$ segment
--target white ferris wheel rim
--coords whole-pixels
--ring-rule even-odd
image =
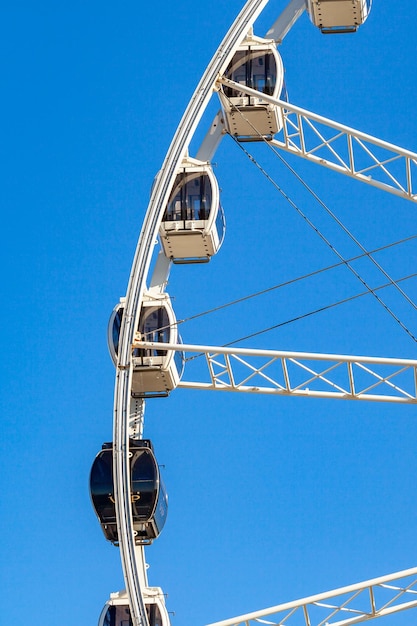
[[[234,21],[204,72],[178,126],[155,182],[138,241],[127,290],[119,342],[119,357],[117,365],[114,398],[113,439],[113,466],[114,488],[119,544],[122,566],[133,624],[143,624],[147,618],[141,589],[146,583],[146,567],[143,549],[139,550],[135,548],[132,514],[130,504],[130,481],[128,452],[130,391],[132,383],[132,371],[130,365],[130,351],[146,284],[155,242],[166,202],[178,168],[204,112],[213,94],[217,78],[224,71],[242,40],[270,0],[248,0]]]

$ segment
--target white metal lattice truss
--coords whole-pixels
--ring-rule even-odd
[[[135,340],[133,348],[147,348],[182,351],[195,355],[199,358],[191,360],[185,371],[190,373],[191,380],[182,379],[179,384],[180,388],[198,389],[312,397],[406,403],[417,403],[417,360],[323,354],[206,346],[148,342]]]
[[[255,90],[222,77],[219,82],[230,87],[234,87],[242,92],[259,97],[282,110],[283,130],[267,143],[333,170],[417,203],[417,190],[413,178],[417,173],[417,153],[402,148],[303,109],[287,102],[275,99],[265,94],[260,94]]]
[[[391,615],[417,606],[417,567],[400,572],[302,599],[215,623],[209,626],[252,626],[256,624],[266,624],[272,626],[348,626],[372,619]]]

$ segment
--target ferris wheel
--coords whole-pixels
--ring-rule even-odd
[[[291,104],[286,94],[283,62],[277,48],[304,10],[321,33],[339,35],[356,31],[368,18],[371,7],[369,0],[291,0],[265,34],[256,32],[256,22],[269,0],[248,0],[228,31],[204,73],[179,124],[161,168],[156,175],[133,262],[127,292],[114,309],[109,322],[108,344],[116,370],[113,441],[104,444],[93,464],[90,480],[91,497],[105,538],[120,548],[126,590],[111,595],[100,616],[99,626],[168,626],[170,622],[162,590],[148,585],[144,548],[158,538],[167,519],[168,501],[156,454],[157,444],[144,437],[144,409],[147,399],[167,396],[177,388],[286,396],[330,398],[409,404],[417,403],[417,360],[268,350],[182,343],[173,301],[167,291],[170,271],[182,271],[180,266],[205,264],[222,249],[226,222],[212,160],[223,138],[232,139],[246,152],[253,143],[269,150],[288,153],[410,201],[417,202],[415,179],[417,154]],[[315,620],[317,610],[323,611],[316,623],[347,624],[372,619],[416,606],[417,568],[415,568],[219,622],[223,626],[260,623],[279,624],[297,620],[300,613],[308,626]],[[189,148],[208,104],[216,98],[221,106],[194,156]],[[199,355],[199,368],[193,369],[192,360]]]

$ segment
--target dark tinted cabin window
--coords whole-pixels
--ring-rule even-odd
[[[129,606],[124,605],[120,606],[110,606],[104,619],[103,626],[133,626],[133,623],[131,619]]]
[[[212,194],[211,183],[208,175],[201,172],[183,172],[176,177],[173,191],[170,197],[163,221],[207,220],[209,215],[212,199]]]
[[[168,499],[163,482],[161,480],[159,486],[159,490],[157,503],[155,508],[154,519],[155,524],[160,534],[166,522],[168,509]]]
[[[184,352],[180,351],[176,351],[174,355],[174,360],[178,374],[178,375],[181,379],[182,376],[185,364],[185,357]]]
[[[95,493],[98,495],[111,493],[113,489],[112,468],[112,456],[111,451],[106,451],[98,456],[95,460],[91,472],[91,486]]]
[[[220,244],[222,243],[224,238],[226,225],[225,222],[225,217],[223,209],[221,205],[220,203],[218,213],[216,219],[216,227],[219,238]]]
[[[155,458],[149,450],[144,449],[134,453],[131,462],[132,473],[131,477],[132,497],[132,509],[134,518],[144,519],[149,519],[154,511],[158,485],[157,480],[157,470]]]
[[[110,606],[108,609],[103,621],[103,626],[132,626],[132,622],[130,614],[130,610],[128,606],[125,605],[121,606]],[[145,605],[149,626],[162,626],[162,619],[159,607],[155,604],[147,604]]]
[[[270,51],[258,51],[249,49],[245,51],[238,51],[233,58],[224,75],[233,81],[247,86],[268,95],[272,95],[275,89],[277,73],[275,55]],[[227,97],[238,97],[245,96],[245,94],[229,87],[224,87],[224,92]]]
[[[107,612],[104,618],[103,625],[104,626],[115,626],[115,607],[111,606],[107,611]]]
[[[149,450],[145,449],[134,452],[131,463],[132,465],[132,484],[150,483],[154,483],[157,477],[156,464],[155,458]]]
[[[120,307],[117,311],[114,318],[112,330],[112,337],[114,349],[116,356],[118,355],[119,345],[119,341],[121,325],[123,313],[124,308]]]
[[[149,307],[144,306],[142,309],[138,329],[146,340],[154,342],[164,342],[169,343],[170,339],[170,332],[168,312],[165,307],[161,306]],[[167,350],[150,349],[135,349],[133,353],[135,357],[165,356]]]
[[[113,479],[112,456],[111,451],[102,454],[96,458],[93,464],[90,477],[90,490],[94,506],[101,521],[106,522],[114,522],[115,518],[115,507],[113,495]]]
[[[162,619],[161,614],[159,608],[156,604],[148,604],[150,605],[146,605],[146,610],[149,623],[149,626],[162,626]]]

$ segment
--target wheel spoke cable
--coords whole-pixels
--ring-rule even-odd
[[[368,284],[364,278],[355,269],[348,260],[344,259],[344,257],[316,226],[293,200],[288,195],[255,158],[252,154],[248,152],[240,142],[233,138],[239,147],[249,159],[271,183],[276,189],[298,213],[322,240],[338,257],[342,263],[350,270],[363,285],[374,297],[379,303],[410,337],[415,342],[417,342],[417,338],[392,310]],[[390,279],[390,283],[395,286],[395,282]]]

